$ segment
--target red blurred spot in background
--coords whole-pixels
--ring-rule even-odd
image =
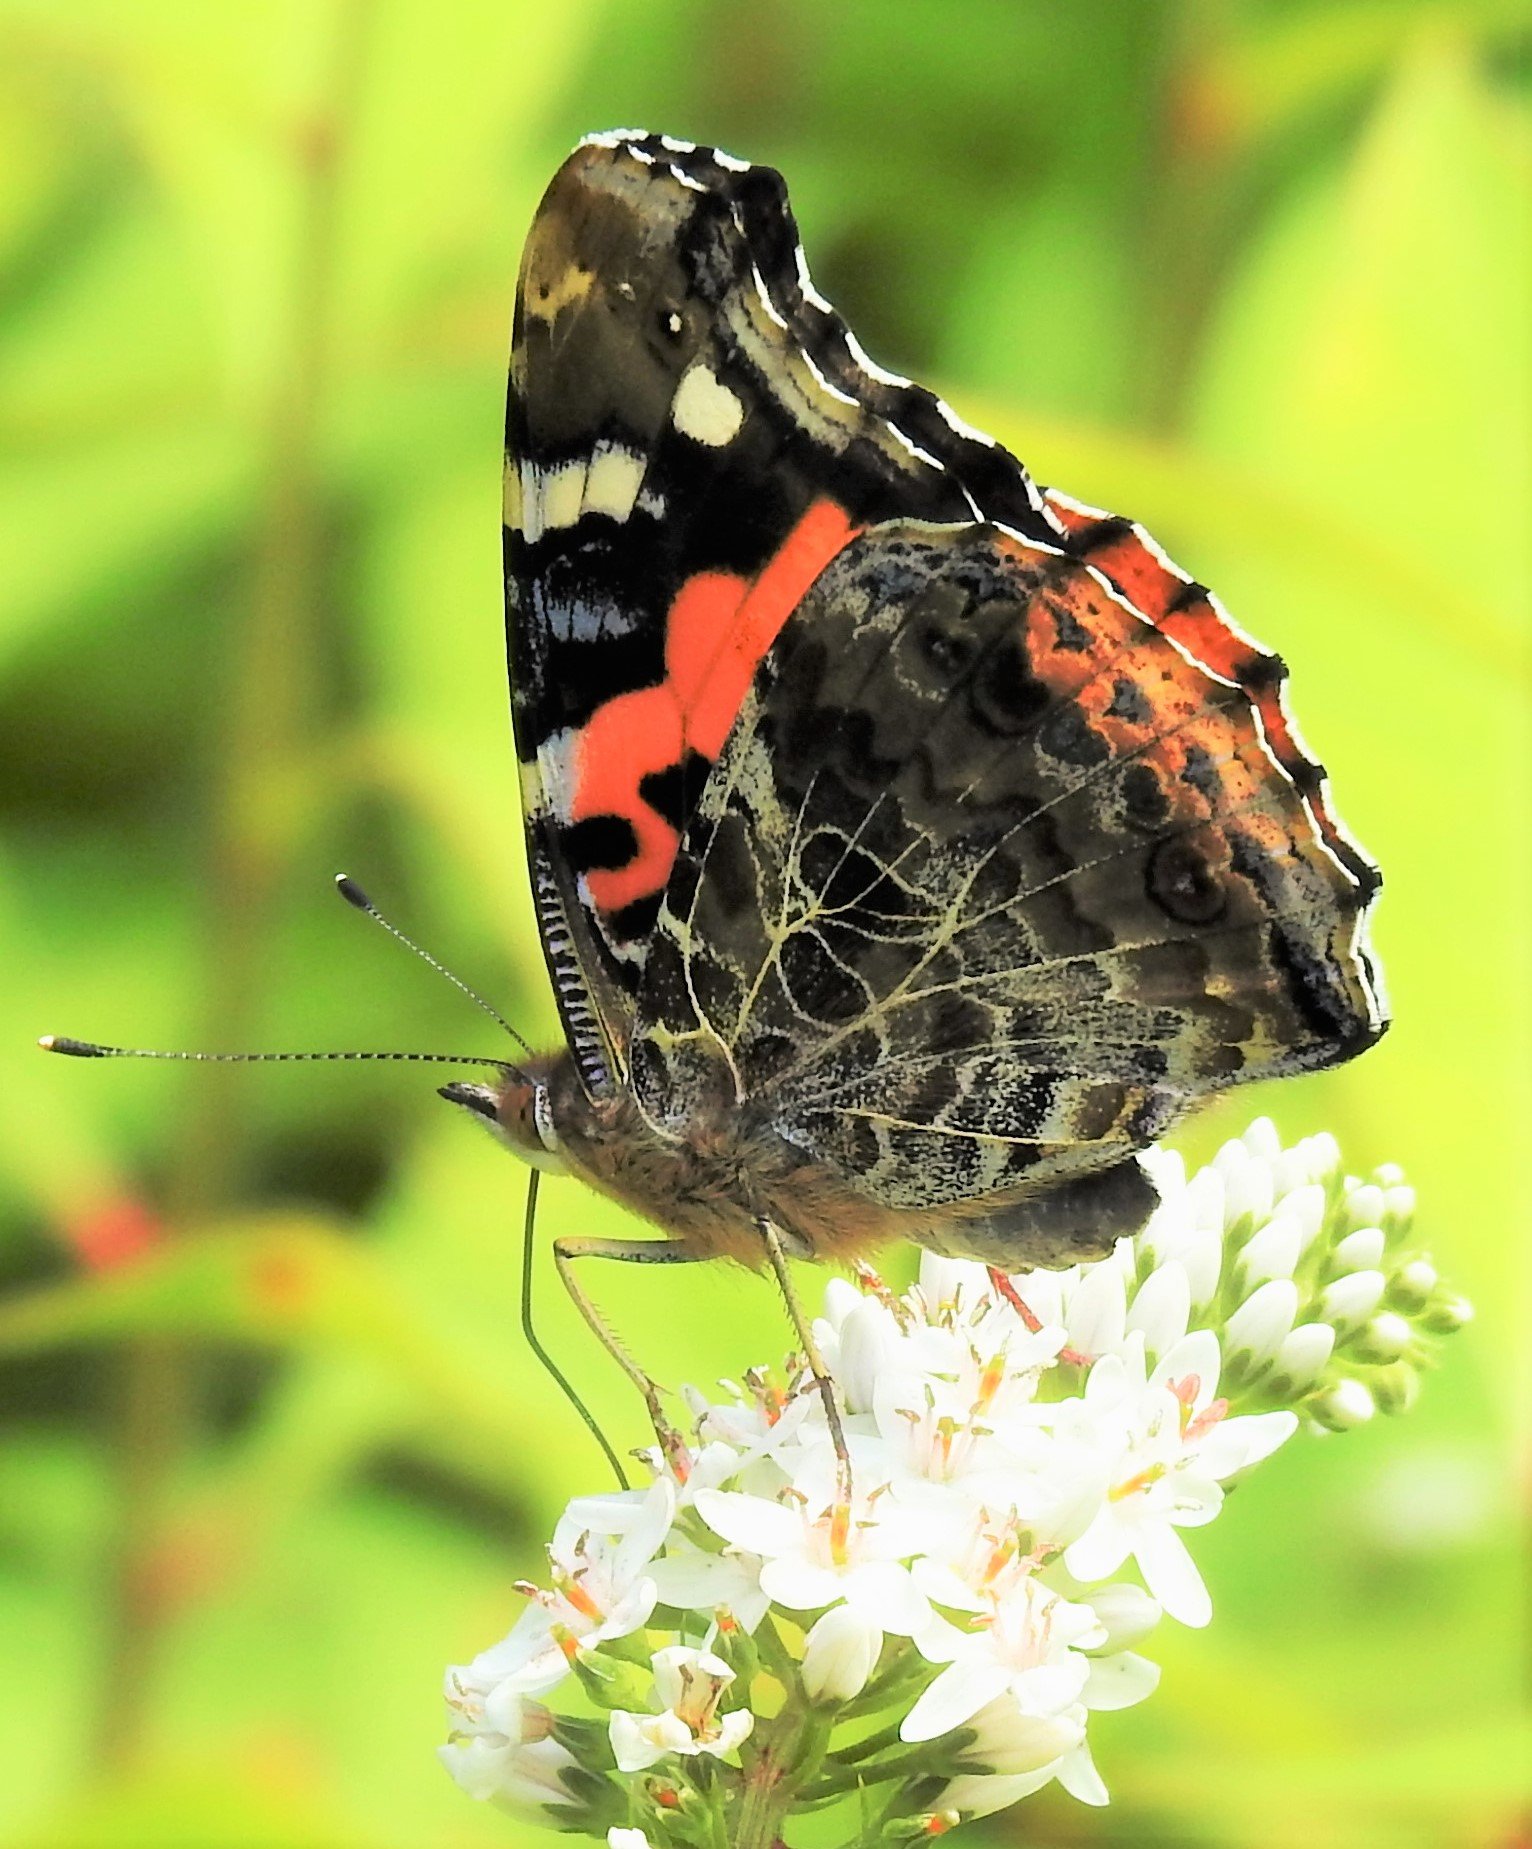
[[[67,1246],[88,1269],[107,1272],[137,1261],[159,1244],[163,1236],[163,1223],[141,1202],[124,1196],[93,1207],[66,1220],[62,1235]]]

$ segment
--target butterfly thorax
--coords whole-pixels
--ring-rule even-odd
[[[764,1126],[757,1128],[720,1097],[716,1110],[701,1104],[673,1135],[662,1135],[646,1120],[626,1088],[592,1100],[581,1083],[572,1054],[566,1050],[539,1058],[497,1086],[494,1126],[508,1146],[532,1162],[570,1172],[663,1230],[693,1257],[731,1257],[754,1268],[766,1262],[759,1221],[766,1217],[803,1257],[848,1259],[894,1238],[908,1235],[907,1216],[861,1196],[839,1174],[809,1158]]]

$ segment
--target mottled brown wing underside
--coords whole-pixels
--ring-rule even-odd
[[[663,1131],[721,1104],[841,1171],[860,1192],[891,1207],[919,1211],[990,1197],[1042,1196],[1080,1178],[1114,1172],[1206,1094],[1235,1083],[1334,1064],[1378,1038],[1384,1023],[1362,942],[1368,886],[1334,856],[1269,748],[1253,701],[1147,622],[1094,569],[994,526],[934,527],[910,523],[875,528],[828,566],[761,669],[682,841],[640,990],[631,1079],[642,1110]]]

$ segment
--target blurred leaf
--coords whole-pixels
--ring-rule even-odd
[[[1228,34],[1203,62],[1197,73],[1197,106],[1242,139],[1255,139],[1306,118],[1385,75],[1398,57],[1401,42],[1473,34],[1511,50],[1526,30],[1526,10],[1517,0],[1320,0],[1268,12],[1245,30]]]

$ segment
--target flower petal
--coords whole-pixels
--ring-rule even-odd
[[[1213,1611],[1207,1589],[1186,1547],[1176,1530],[1163,1522],[1145,1522],[1135,1535],[1133,1550],[1148,1589],[1169,1616],[1190,1627],[1201,1628],[1209,1622]]]
[[[1055,1776],[1066,1791],[1080,1802],[1099,1807],[1109,1804],[1109,1793],[1094,1765],[1088,1746],[1084,1743],[1059,1761]]]
[[[1088,1708],[1102,1711],[1126,1708],[1146,1699],[1158,1686],[1161,1674],[1159,1665],[1130,1651],[1123,1651],[1110,1656],[1092,1659],[1082,1698]]]
[[[695,1506],[703,1521],[726,1541],[757,1554],[770,1556],[796,1549],[802,1542],[802,1520],[796,1512],[758,1496],[736,1491],[705,1490],[698,1493]]]
[[[768,1561],[761,1571],[760,1580],[761,1588],[772,1601],[793,1610],[816,1610],[841,1600],[847,1591],[846,1578],[829,1567],[817,1565],[798,1555]]]
[[[900,1725],[900,1738],[908,1744],[933,1739],[962,1725],[1009,1688],[1012,1673],[1004,1666],[996,1663],[965,1664],[959,1661],[944,1669],[922,1693]]]
[[[1112,1508],[1102,1508],[1085,1533],[1068,1547],[1064,1556],[1065,1567],[1076,1579],[1086,1584],[1107,1579],[1118,1570],[1131,1549],[1131,1536]]]

